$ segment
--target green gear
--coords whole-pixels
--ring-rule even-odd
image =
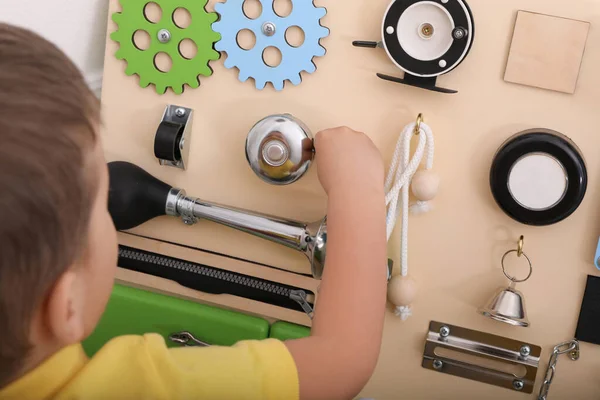
[[[217,20],[217,14],[213,12],[206,12],[205,7],[208,0],[152,0],[162,8],[162,15],[160,21],[153,23],[147,20],[144,13],[144,8],[151,0],[120,0],[122,11],[113,14],[112,19],[118,26],[118,30],[111,34],[111,39],[119,43],[120,47],[115,54],[116,58],[127,62],[125,73],[130,76],[136,73],[139,77],[139,85],[144,88],[151,84],[155,84],[157,94],[164,94],[169,86],[177,94],[182,94],[184,83],[193,88],[199,87],[198,75],[208,76],[212,75],[212,69],[208,66],[209,62],[219,59],[220,55],[213,47],[215,43],[221,39],[220,34],[213,31],[210,25]],[[177,8],[186,8],[192,17],[190,25],[183,29],[178,27],[173,20],[173,14]],[[191,40],[197,45],[197,53],[191,60],[182,56],[179,50],[179,43],[186,38]],[[156,68],[154,61],[156,55],[161,52],[167,53],[171,58],[173,67],[167,72],[162,72]],[[137,30],[144,30],[149,34],[151,39],[149,49],[141,50],[136,47],[133,40],[134,35]],[[163,29],[167,29],[172,36],[167,43],[163,43],[158,40],[158,32]]]

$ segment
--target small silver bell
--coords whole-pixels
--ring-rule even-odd
[[[511,282],[510,286],[506,288],[499,288],[485,306],[478,309],[479,313],[494,320],[510,324],[515,326],[526,327],[530,325],[526,312],[525,301],[522,293],[515,289],[515,284],[526,281],[532,275],[532,265],[530,260],[526,254],[522,252],[523,244],[523,237],[521,236],[518,249],[509,251],[505,253],[502,259],[502,267],[504,274]],[[504,264],[506,256],[512,253],[516,253],[519,257],[524,256],[529,265],[529,274],[525,279],[519,280],[507,274]]]
[[[519,291],[514,289],[512,285],[507,288],[499,288],[494,295],[489,301],[486,306],[478,310],[481,314],[494,320],[507,323],[515,326],[528,327],[529,323],[526,312],[524,299],[522,293]]]
[[[288,114],[277,114],[266,117],[255,124],[248,134],[246,142],[246,157],[250,166],[257,176],[267,183],[278,185],[285,185],[293,183],[303,176],[310,166],[314,157],[313,139],[310,130],[299,120]]]

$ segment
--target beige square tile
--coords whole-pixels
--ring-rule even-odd
[[[590,23],[581,21],[523,11],[518,11],[516,23],[504,78],[504,81],[572,94],[575,90],[590,26]]]

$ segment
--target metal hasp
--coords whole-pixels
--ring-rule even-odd
[[[159,161],[160,165],[170,166],[186,170],[189,160],[190,136],[191,135],[193,111],[192,109],[175,105],[167,105],[165,109],[155,135],[154,144],[154,155]]]
[[[424,368],[497,386],[524,393],[532,393],[533,391],[541,353],[541,347],[528,343],[435,321],[431,320],[424,350],[422,364]],[[474,356],[481,360],[481,365],[472,364]],[[514,372],[518,369],[525,371],[523,375]],[[495,369],[502,364],[505,368]],[[451,356],[452,352],[456,357]]]
[[[285,185],[290,184],[298,180],[307,172],[314,158],[314,151],[312,134],[305,124],[301,121],[289,114],[276,114],[264,118],[255,124],[248,134],[246,142],[246,157],[249,164],[256,175],[265,182],[276,185]]]

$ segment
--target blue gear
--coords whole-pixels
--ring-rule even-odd
[[[292,84],[297,85],[301,83],[301,72],[313,73],[316,69],[312,61],[313,57],[325,55],[325,50],[319,43],[320,39],[329,36],[329,29],[320,25],[320,19],[326,15],[326,8],[316,7],[311,0],[291,0],[293,7],[292,12],[286,17],[280,17],[274,11],[273,4],[274,0],[260,0],[262,7],[262,14],[256,19],[250,19],[244,14],[243,7],[244,0],[227,0],[223,3],[217,3],[214,8],[220,16],[220,20],[212,25],[213,30],[221,34],[221,40],[215,44],[216,50],[227,53],[227,58],[224,63],[226,68],[238,67],[239,71],[239,81],[244,82],[249,78],[253,78],[257,89],[262,90],[267,82],[271,82],[276,90],[281,91],[284,87],[284,81],[289,80]],[[299,26],[304,32],[305,40],[301,46],[295,47],[288,44],[285,38],[285,33],[288,27]],[[250,50],[241,49],[237,41],[237,34],[244,29],[252,30],[256,38],[256,45]],[[280,50],[282,57],[281,63],[275,67],[268,66],[263,60],[263,53],[264,49],[271,46],[275,47]],[[262,31],[262,25],[267,22],[275,24],[275,33],[272,37],[265,35]]]

